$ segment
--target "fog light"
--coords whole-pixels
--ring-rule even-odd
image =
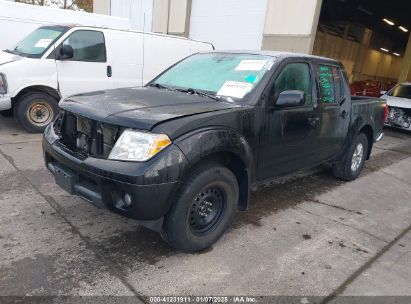
[[[131,198],[130,194],[126,193],[123,198],[125,203],[127,207],[130,207],[132,203],[132,196]]]

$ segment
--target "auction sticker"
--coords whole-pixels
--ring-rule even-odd
[[[262,70],[267,61],[268,60],[242,60],[235,69],[235,70],[240,71],[258,71]]]
[[[53,39],[40,39],[35,45],[36,48],[45,48],[49,45],[52,40]]]
[[[248,92],[252,90],[253,86],[251,83],[232,81],[226,81],[224,84],[217,93],[217,95],[234,97],[239,98],[241,98],[245,96]]]

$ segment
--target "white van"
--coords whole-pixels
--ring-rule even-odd
[[[183,58],[196,52],[213,50],[212,44],[183,38],[151,33],[80,26],[58,25],[40,27],[22,40],[12,49],[0,51],[0,110],[11,110],[17,121],[29,132],[40,132],[58,115],[58,100],[63,97],[80,93],[116,88],[144,85],[162,71]]]

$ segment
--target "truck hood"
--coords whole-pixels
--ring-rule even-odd
[[[148,87],[127,88],[93,92],[72,96],[65,99],[60,102],[60,106],[62,109],[87,118],[115,125],[144,130],[150,130],[159,123],[183,117],[210,112],[231,109],[240,107],[238,104],[216,101],[206,97]]]
[[[402,108],[411,109],[411,99],[396,97],[385,95],[381,96],[382,99],[386,99],[387,101],[388,106]]]
[[[21,60],[23,57],[17,55],[2,51],[0,51],[0,65],[1,65],[18,60]]]

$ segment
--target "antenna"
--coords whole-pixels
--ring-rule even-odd
[[[145,54],[145,13],[143,13],[143,46],[142,57],[143,61],[142,61],[141,80],[142,78],[141,83],[143,86],[144,82],[144,70]]]

